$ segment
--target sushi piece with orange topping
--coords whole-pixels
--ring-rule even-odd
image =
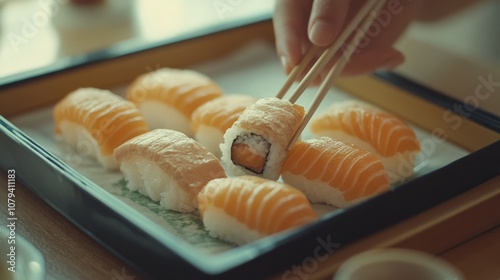
[[[415,163],[415,157],[420,151],[420,144],[414,131],[404,122],[397,117],[374,106],[362,102],[354,101],[346,101],[333,104],[311,122],[310,126],[313,133],[318,136],[326,136],[356,145],[378,156],[381,160],[391,179],[391,183],[398,183],[407,179],[413,175],[413,167]]]
[[[193,132],[191,129],[190,122],[193,111],[206,102],[216,98],[222,96],[222,89],[213,81],[208,77],[196,71],[179,69],[166,68],[162,68],[155,71],[140,76],[128,87],[125,97],[136,104],[145,117],[150,129],[163,128],[177,130],[192,138]]]
[[[129,139],[142,134],[148,131],[147,125],[142,115],[134,104],[109,91],[92,88],[82,88],[72,92],[56,104],[53,113],[55,124],[55,131],[56,135],[76,149],[80,151],[85,151],[86,155],[96,158],[106,169],[117,169],[118,167],[113,157],[113,153],[114,149]]]
[[[217,158],[197,142],[180,132],[166,129],[157,129],[131,139],[116,149],[114,153],[116,160],[120,165],[120,170],[124,173],[128,188],[148,196],[154,201],[158,201],[165,208],[181,212],[190,212],[198,208],[197,195],[205,184],[213,179],[226,177],[225,171]]]
[[[279,179],[280,169],[287,152],[287,148],[292,138],[303,120],[304,114],[304,108],[299,105],[290,103],[289,101],[276,98],[264,98],[259,100],[244,110],[237,120],[226,132],[224,136],[224,143],[220,145],[222,153],[221,159],[227,170],[230,175],[253,175],[273,180]]]
[[[241,176],[232,178],[216,179],[209,182],[198,195],[199,209],[204,225],[212,236],[238,244],[245,244],[265,236],[275,234],[313,222],[318,218],[306,197],[299,190],[282,183],[254,176]]]
[[[282,180],[302,191],[312,203],[324,203],[339,207],[345,207],[362,200],[390,189],[390,183],[389,178],[380,160],[374,155],[358,147],[327,137],[322,137],[298,142],[291,148],[282,167]]]
[[[257,98],[244,95],[235,95],[225,95],[207,102],[195,110],[192,115],[191,123],[194,134],[194,139],[199,142],[215,155],[220,158],[221,154],[220,145],[223,141],[224,134],[234,123],[245,109],[257,101]]]

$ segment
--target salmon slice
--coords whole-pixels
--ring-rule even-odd
[[[392,157],[399,153],[410,152],[418,152],[420,148],[419,142],[413,130],[405,123],[395,116],[370,105],[359,102],[348,101],[334,104],[311,122],[311,129],[313,133],[322,136],[330,136],[343,141],[356,144],[370,151],[372,149],[384,157]],[[356,141],[353,137],[361,141]]]
[[[75,148],[85,145],[90,146],[96,146],[89,149],[94,150],[94,156],[107,168],[111,169],[118,168],[112,157],[114,149],[129,139],[148,131],[147,125],[142,115],[134,104],[108,91],[92,88],[81,88],[69,94],[56,105],[53,112],[55,123],[55,133]]]
[[[355,202],[385,191],[389,190],[390,186],[389,178],[380,160],[374,155],[356,146],[326,137],[322,137],[295,143],[289,152],[282,167],[282,178],[284,182],[297,188],[304,192],[312,203],[325,203],[340,207],[345,207]]]
[[[231,150],[232,161],[237,163],[242,166],[252,171],[257,174],[262,174],[267,159],[267,155],[263,156],[253,152],[249,146],[243,143],[237,143],[232,145]]]
[[[261,237],[274,234],[313,222],[317,217],[306,197],[299,190],[282,183],[253,176],[241,176],[232,178],[216,179],[210,181],[198,195],[199,210],[205,226],[213,236],[239,244],[251,242]]]
[[[128,182],[127,187],[132,190],[136,190],[148,196],[155,201],[160,201],[160,205],[173,210],[184,212],[193,211],[197,206],[197,195],[205,184],[213,179],[226,177],[225,171],[217,158],[196,141],[177,131],[165,129],[157,129],[131,139],[117,148],[114,153],[115,158],[118,163]]]
[[[193,111],[203,104],[218,97],[222,96],[222,90],[216,83],[206,76],[200,73],[191,70],[187,70],[164,68],[139,76],[127,90],[126,98],[136,104],[144,114],[151,129],[160,128],[177,129],[191,137],[193,132],[190,128],[190,122]],[[182,122],[184,125],[178,126],[177,122]]]

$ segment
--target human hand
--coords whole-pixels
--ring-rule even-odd
[[[277,0],[273,20],[276,42],[276,50],[282,62],[285,71],[287,75],[295,65],[299,63],[300,59],[313,44],[320,46],[321,52],[334,41],[366,2],[366,0]],[[401,64],[404,60],[403,54],[396,50],[392,46],[413,19],[417,17],[423,1],[387,0],[355,52],[346,66],[342,75],[351,76],[367,74],[378,69],[391,69]],[[330,62],[328,69],[336,62],[341,55],[342,50],[349,46],[344,45],[341,50]]]

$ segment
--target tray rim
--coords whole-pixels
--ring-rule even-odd
[[[411,80],[393,72],[377,72],[373,75],[394,85],[410,89],[408,92],[440,106],[448,110],[453,110],[453,106],[458,105],[457,100],[453,98],[431,89],[423,86]],[[469,115],[467,118],[495,132],[500,133],[500,118],[480,108],[475,108],[474,113]],[[465,105],[462,101],[461,105]]]
[[[204,272],[203,276],[214,277],[228,277],[237,275],[233,273],[238,273],[249,270],[249,266],[261,264],[262,261],[255,261],[243,263],[243,267],[239,266],[228,266],[218,269],[213,267],[213,263],[207,262],[206,270]],[[270,251],[277,246],[283,246],[281,245],[290,241],[296,241],[307,234],[302,230],[298,230],[295,235],[287,234],[287,237],[282,236],[268,239],[264,239],[252,245],[262,244],[258,249],[262,257],[270,254]],[[9,138],[9,140],[22,147],[28,150],[38,149],[38,148],[42,149],[42,154],[47,153],[51,155],[35,142],[25,135],[21,131],[17,131],[15,136],[6,134],[5,128],[11,132],[16,130],[17,128],[7,125],[9,122],[2,118],[2,133]],[[38,157],[43,160],[48,160],[47,164],[53,164],[51,167],[53,171],[68,170],[69,166],[65,166],[65,164],[51,158],[43,158],[40,153],[32,155]],[[96,240],[111,251],[123,258],[124,256],[114,248],[105,243],[94,234],[91,233]],[[73,219],[70,214],[65,213],[65,217],[88,233],[89,233],[89,230]],[[28,188],[36,193],[41,197],[39,190],[26,180],[27,184],[25,184]],[[243,254],[248,253],[244,251],[251,246],[241,246],[243,247],[236,248],[234,252],[237,252]],[[125,258],[126,261],[140,271],[147,274],[143,268],[137,266],[137,264]],[[57,180],[70,176],[71,173],[65,173],[61,172],[59,175],[55,174]],[[500,143],[496,142],[487,147],[497,150]],[[54,203],[42,197],[47,202],[53,207],[60,211]],[[2,167],[5,169],[8,163],[2,160]],[[199,269],[203,267],[190,266],[185,264],[184,267],[189,267]],[[315,229],[319,226],[313,224],[312,228]],[[339,213],[329,218],[335,217],[341,213]],[[32,79],[40,78],[39,76]],[[302,245],[303,250],[304,252],[304,245]],[[283,247],[279,249],[283,251]],[[470,155],[476,154],[475,152]],[[356,207],[351,209],[357,209]],[[69,181],[72,181],[74,178]]]

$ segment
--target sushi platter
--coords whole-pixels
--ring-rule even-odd
[[[487,119],[479,109],[474,121],[454,115],[461,120],[459,128],[442,115],[447,112],[439,94],[390,73],[378,73],[368,77],[339,80],[326,96],[316,113],[316,128],[331,104],[362,104],[388,112],[409,125],[404,127],[419,143],[419,153],[402,166],[410,171],[403,179],[382,178],[387,186],[361,199],[359,194],[351,201],[346,197],[323,201],[324,193],[310,194],[306,189],[313,181],[304,181],[301,188],[311,203],[299,191],[285,188],[283,182],[292,185],[302,180],[294,175],[281,176],[254,156],[244,151],[238,160],[245,169],[243,173],[258,173],[272,178],[283,192],[291,192],[308,207],[298,219],[296,215],[281,220],[299,225],[264,236],[231,232],[231,228],[240,230],[234,222],[212,209],[218,190],[214,182],[222,184],[239,174],[241,168],[219,164],[217,157],[224,163],[237,161],[227,154],[237,151],[233,143],[245,143],[270,152],[257,138],[238,140],[245,118],[239,118],[225,135],[234,146],[224,146],[212,139],[213,131],[200,136],[190,129],[195,128],[171,111],[165,119],[173,122],[175,133],[160,129],[147,132],[147,124],[128,100],[119,116],[128,114],[135,120],[134,127],[116,134],[120,136],[131,134],[117,148],[95,158],[87,156],[95,152],[95,147],[73,145],[67,131],[75,132],[77,128],[65,126],[63,118],[77,118],[83,114],[70,112],[84,103],[97,112],[108,101],[97,96],[110,94],[110,104],[121,104],[121,97],[130,96],[133,89],[153,88],[154,81],[140,81],[138,77],[150,78],[157,74],[174,75],[163,69],[187,69],[210,77],[214,84],[206,85],[211,99],[221,98],[218,89],[229,99],[214,105],[223,108],[230,103],[267,107],[268,97],[274,96],[286,79],[274,52],[271,21],[265,19],[204,30],[199,33],[154,45],[131,45],[97,55],[80,63],[55,65],[42,71],[2,81],[0,85],[0,142],[2,154],[0,165],[3,169],[13,168],[23,184],[71,221],[145,276],[156,279],[168,274],[176,279],[258,279],[275,275],[282,278],[292,265],[304,262],[320,244],[331,261],[322,262],[318,269],[327,273],[332,271],[349,250],[375,236],[379,239],[368,246],[414,245],[410,241],[449,221],[448,226],[461,226],[455,219],[471,218],[482,207],[492,207],[500,195],[499,188],[480,187],[500,174],[500,127],[498,119]],[[420,221],[420,227],[380,239],[379,233],[455,199],[465,200],[468,192],[487,189],[464,204],[454,204],[455,216],[448,216],[444,211]],[[153,191],[158,180],[173,180],[175,167],[182,178],[191,176],[196,195],[180,191],[170,194],[174,200]],[[307,159],[304,155],[284,159],[283,169],[291,170],[320,162],[323,158]],[[149,165],[159,153],[173,163],[190,156],[202,163],[196,166],[179,167],[182,163]],[[307,89],[297,103],[285,110],[299,116],[304,112],[296,106],[307,106],[313,98],[314,89]],[[301,134],[302,145],[318,145],[312,121]],[[490,219],[468,230],[471,235],[494,225]],[[153,152],[148,149],[158,144],[174,147]],[[157,108],[149,103],[144,119]],[[260,180],[242,178],[242,184],[252,184]],[[206,117],[197,103],[199,121]],[[279,131],[293,135],[286,131],[293,124],[285,124]],[[336,146],[324,137],[319,144]],[[383,170],[385,165],[373,156],[373,161]],[[117,137],[105,139],[104,143],[118,142]],[[270,224],[281,221],[276,213]],[[236,233],[236,238],[223,238]]]

